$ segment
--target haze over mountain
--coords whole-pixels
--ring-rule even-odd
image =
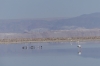
[[[60,19],[52,19],[54,20],[50,19],[52,20],[44,19],[16,19],[2,20],[1,18],[0,23],[0,33],[16,33],[31,32],[41,31],[39,32],[43,31],[54,30],[64,30],[77,29],[81,28],[82,29],[89,29],[100,28],[100,13],[93,13],[91,14],[86,14],[79,16],[71,18],[67,18],[65,19],[66,18],[62,19],[64,18]]]

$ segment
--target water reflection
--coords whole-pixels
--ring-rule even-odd
[[[82,49],[80,48],[78,48],[78,54],[81,55],[82,53]]]
[[[80,55],[83,53],[80,51],[77,53]]]
[[[73,55],[82,57],[87,58],[85,57],[94,58],[100,58],[100,47],[99,43],[95,44],[97,43],[93,44],[86,43],[78,45],[76,44],[78,43],[73,43],[73,45],[70,45],[70,41],[69,43],[63,42],[65,43],[38,43],[24,44],[8,44],[10,45],[2,44],[0,46],[0,56],[11,55],[38,55],[36,56],[41,55],[41,56],[44,55],[48,55],[46,56],[51,55],[49,56],[54,55],[60,55],[64,56]]]
[[[85,43],[80,42],[80,44],[75,43],[77,42],[72,42],[72,44],[69,43],[71,42],[58,42],[60,43],[56,42],[57,43],[53,42],[51,43],[31,43],[27,44],[29,43],[17,44],[0,44],[0,57],[1,61],[0,62],[0,66],[33,66],[31,65],[40,66],[75,66],[73,65],[79,66],[77,65],[86,66],[93,66],[100,65],[100,42],[96,43],[90,42],[83,42]]]
[[[81,57],[85,57],[88,58],[86,57],[91,58],[100,58],[100,48],[83,48],[82,51],[82,53]]]

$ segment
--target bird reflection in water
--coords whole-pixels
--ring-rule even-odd
[[[81,55],[83,53],[80,51],[79,50],[78,55]]]

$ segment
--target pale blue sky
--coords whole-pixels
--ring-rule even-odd
[[[78,16],[83,14],[87,14],[96,12],[100,12],[100,0],[0,0],[0,19],[14,19],[29,18],[49,18],[64,17],[71,17]]]

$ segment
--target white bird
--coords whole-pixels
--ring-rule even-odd
[[[80,48],[81,48],[81,45],[76,46]]]

